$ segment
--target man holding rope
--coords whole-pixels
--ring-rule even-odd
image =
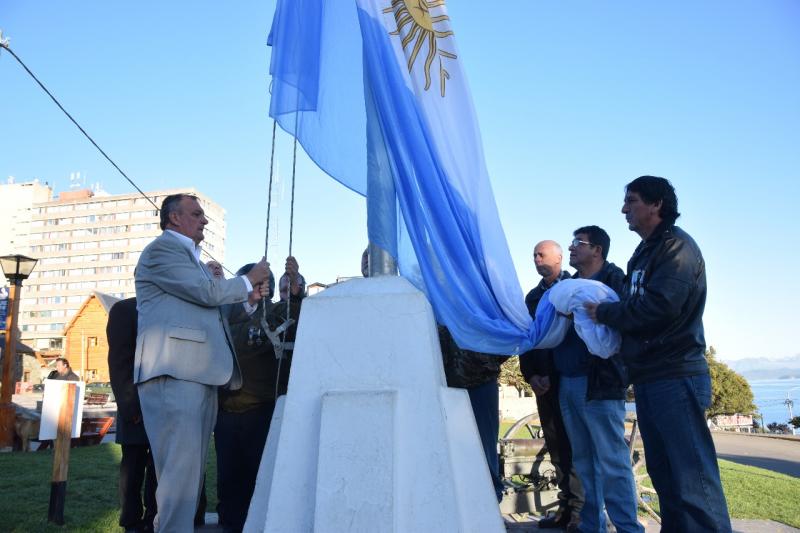
[[[214,278],[199,259],[204,227],[208,222],[197,198],[185,193],[165,197],[160,210],[162,234],[144,249],[136,267],[135,280],[139,316],[135,359],[134,380],[138,387],[144,423],[150,442],[158,478],[156,531],[191,531],[201,487],[209,441],[217,413],[217,388],[221,386],[235,389],[241,386],[241,378],[226,315],[221,306],[247,301],[256,302],[266,294],[265,282],[269,272],[267,260],[261,259],[246,275],[227,280]],[[230,310],[241,306],[226,306]]]

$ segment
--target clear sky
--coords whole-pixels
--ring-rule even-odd
[[[791,268],[800,262],[798,207],[800,176],[800,5],[798,1],[548,2],[521,0],[492,3],[450,0],[448,8],[480,122],[487,161],[501,217],[524,292],[538,281],[530,256],[535,242],[551,237],[566,246],[577,226],[597,223],[612,235],[610,259],[624,268],[638,241],[620,213],[624,184],[643,173],[668,177],[678,190],[681,226],[694,236],[705,254],[709,287],[705,319],[707,340],[724,360],[752,356],[783,357],[800,353],[795,329],[800,278]],[[271,120],[267,115],[269,50],[265,43],[274,8],[274,1],[76,2],[0,0],[0,25],[11,46],[106,151],[144,190],[194,186],[227,209],[227,265],[232,269],[263,255]],[[133,190],[95,150],[9,55],[0,51],[0,180],[10,175],[23,182],[37,177],[65,191],[70,173],[79,171],[114,194]],[[357,275],[366,237],[365,201],[320,172],[302,154],[298,161],[293,250],[308,281],[332,282],[337,276]],[[281,265],[289,240],[291,142],[280,133],[277,154],[283,192],[272,219],[270,261]]]

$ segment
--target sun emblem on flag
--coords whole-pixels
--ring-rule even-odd
[[[431,83],[431,70],[434,60],[438,59],[441,97],[445,97],[446,80],[450,78],[448,71],[444,68],[442,58],[453,59],[457,58],[456,54],[440,49],[438,45],[438,40],[453,35],[451,30],[440,31],[435,28],[435,24],[450,20],[448,16],[443,14],[435,15],[430,10],[446,5],[444,0],[392,0],[391,7],[384,8],[383,13],[393,13],[397,26],[395,31],[390,32],[390,35],[402,36],[402,46],[407,56],[407,66],[410,74],[421,51],[427,43],[427,53],[424,64],[425,85],[424,90],[429,90]]]

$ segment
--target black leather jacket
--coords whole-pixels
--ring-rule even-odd
[[[623,335],[621,353],[627,366],[631,382],[635,384],[662,379],[691,376],[709,372],[704,356],[705,343],[702,319],[707,292],[704,261],[700,249],[692,238],[680,228],[662,223],[649,238],[639,244],[628,264],[628,270],[620,302],[600,304],[597,309],[597,320],[619,330]]]

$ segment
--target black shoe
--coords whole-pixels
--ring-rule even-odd
[[[541,529],[562,529],[568,526],[570,522],[570,512],[560,510],[553,514],[541,519],[538,523],[538,527]]]
[[[572,518],[568,523],[565,529],[566,533],[576,533],[580,532],[580,519],[578,518]]]

